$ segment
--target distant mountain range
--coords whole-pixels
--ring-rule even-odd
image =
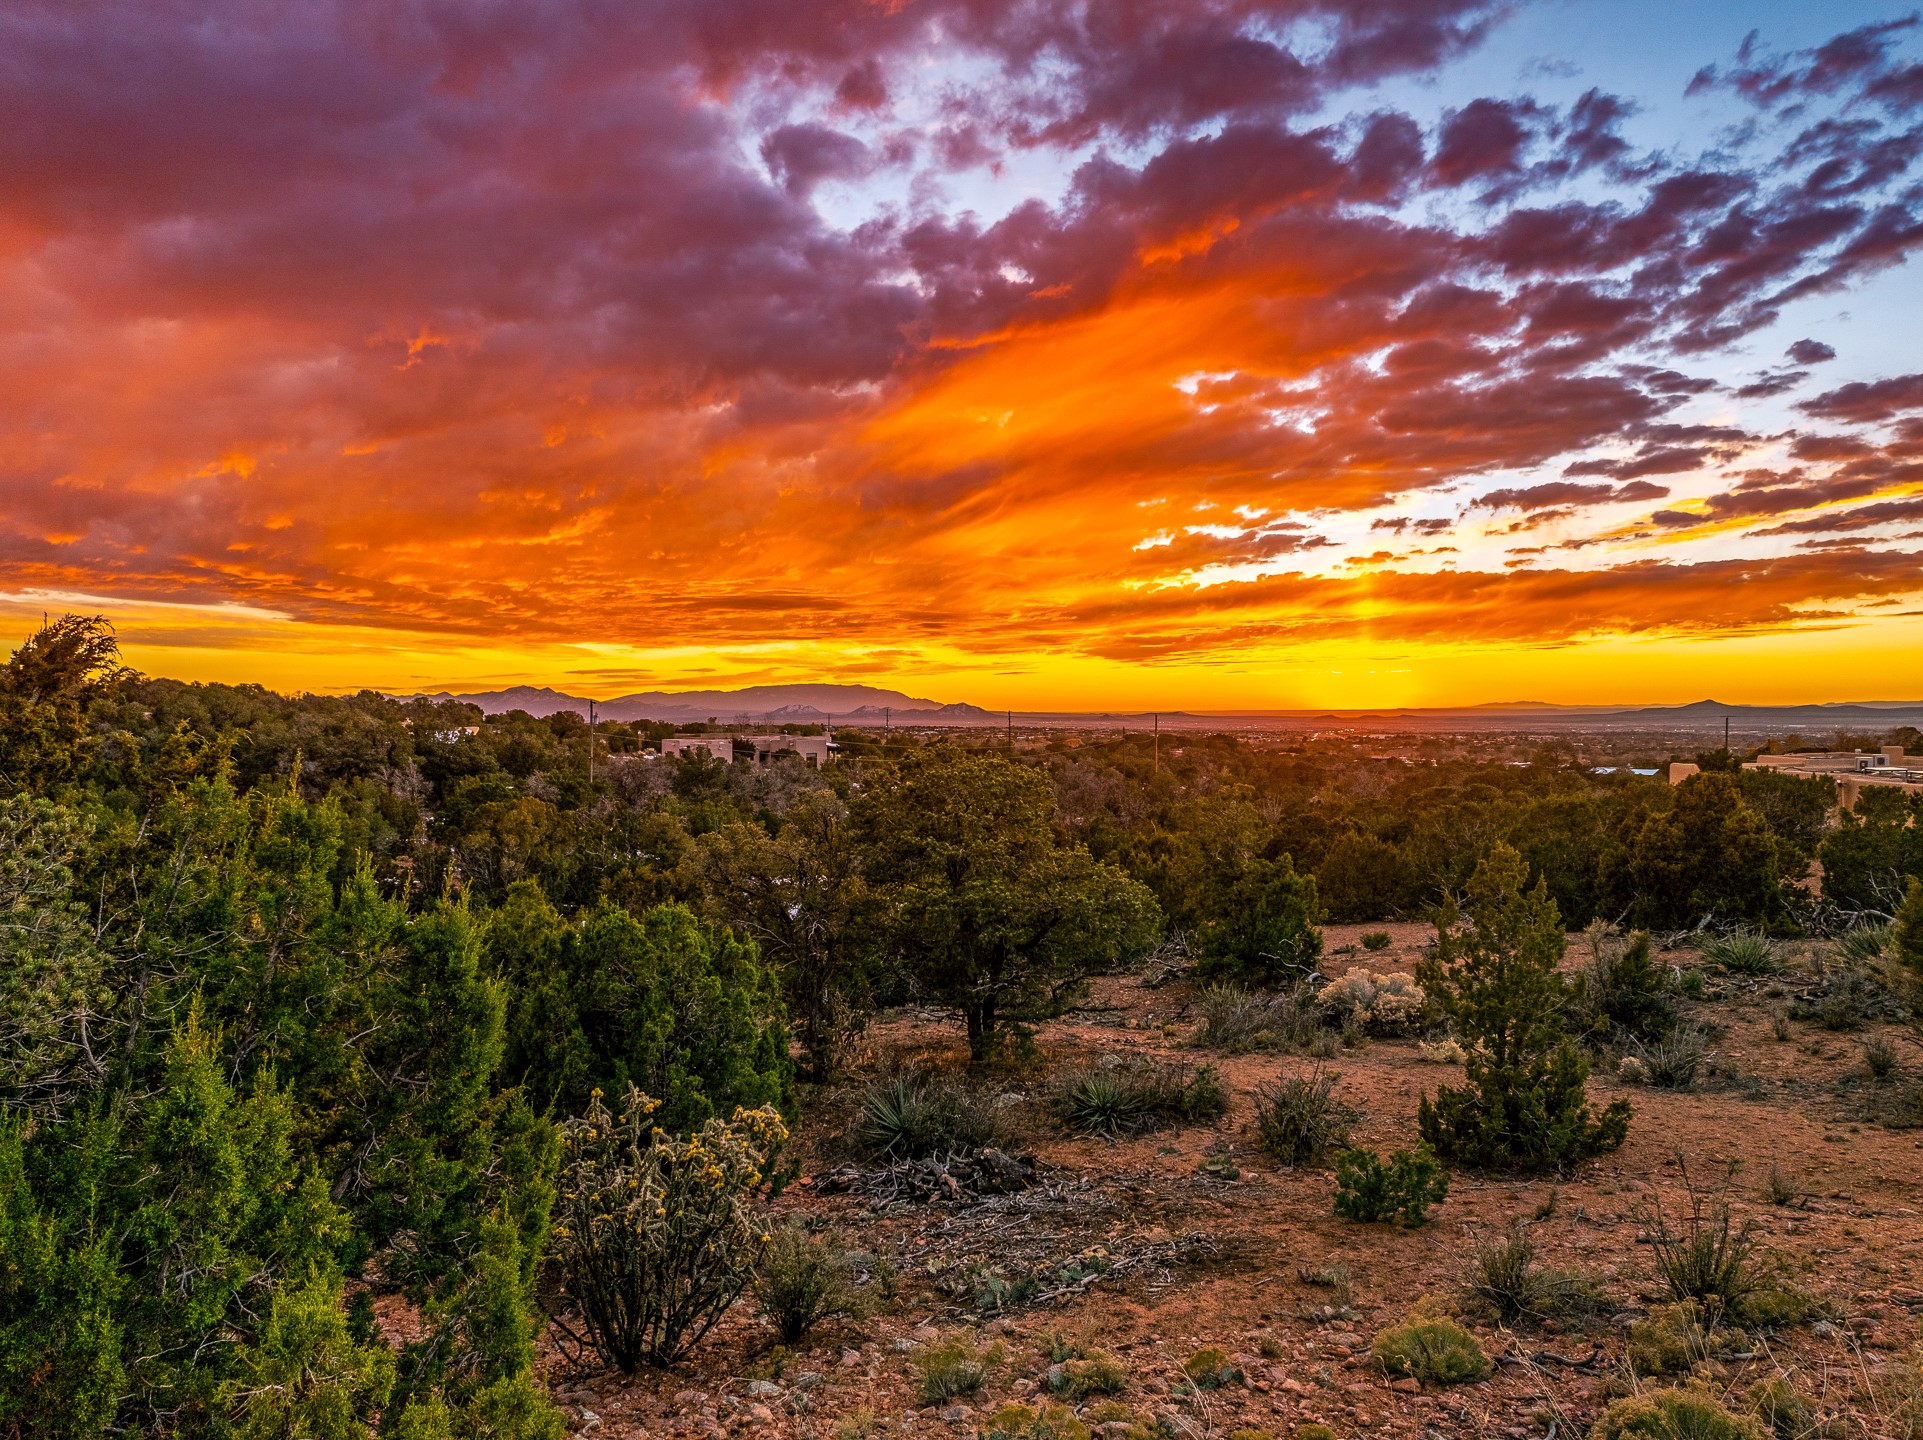
[[[1741,729],[1818,730],[1860,726],[1882,729],[1923,722],[1923,701],[1869,701],[1783,706],[1729,704],[1706,699],[1681,705],[1636,707],[1572,706],[1530,701],[1500,702],[1467,707],[1409,708],[1362,711],[1124,712],[1014,712],[1015,723],[1031,726],[1183,730],[1280,730],[1353,728],[1482,730],[1556,728],[1720,730],[1726,719]],[[944,703],[871,686],[834,684],[755,685],[736,690],[652,691],[595,701],[598,716],[613,721],[650,720],[663,723],[833,724],[864,727],[890,723],[921,727],[1000,725],[1006,715],[966,703]],[[520,687],[486,692],[422,697],[472,703],[491,715],[517,709],[539,717],[567,710],[586,717],[589,700],[547,687]]]
[[[757,685],[736,690],[671,691],[641,692],[595,702],[598,717],[613,721],[649,720],[667,723],[734,723],[744,718],[754,724],[880,724],[893,715],[913,724],[989,724],[999,718],[973,705],[942,703],[872,686],[835,684]],[[489,714],[520,710],[539,718],[568,710],[586,717],[589,700],[546,687],[521,687],[463,695],[444,693],[424,698],[473,703]]]

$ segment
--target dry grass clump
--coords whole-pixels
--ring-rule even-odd
[[[1197,1002],[1203,1021],[1194,1039],[1195,1045],[1228,1054],[1305,1051],[1314,1047],[1322,1035],[1321,1016],[1312,1003],[1306,1002],[1300,991],[1268,996],[1230,985],[1215,985],[1204,991]]]
[[[1577,1272],[1543,1265],[1537,1245],[1521,1223],[1515,1223],[1502,1235],[1482,1238],[1469,1265],[1467,1292],[1506,1323],[1533,1322],[1600,1309],[1604,1300],[1597,1282]]]
[[[777,1229],[762,1256],[753,1286],[762,1313],[774,1326],[783,1344],[794,1344],[826,1319],[859,1315],[861,1309],[850,1252],[830,1236],[814,1236],[794,1224]]]
[[[1198,1350],[1184,1362],[1183,1372],[1189,1383],[1199,1390],[1210,1390],[1222,1388],[1239,1383],[1243,1377],[1239,1368],[1235,1366],[1226,1352],[1218,1347],[1210,1346]]]
[[[1313,1165],[1347,1144],[1354,1112],[1333,1097],[1337,1075],[1316,1070],[1307,1076],[1287,1077],[1257,1090],[1255,1125],[1257,1140],[1263,1150],[1278,1162],[1290,1166]]]
[[[1705,961],[1729,973],[1754,976],[1773,974],[1782,968],[1781,948],[1768,937],[1757,931],[1745,928],[1737,928],[1727,932],[1706,934],[1697,939],[1696,948]]]

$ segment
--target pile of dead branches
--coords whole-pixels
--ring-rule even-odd
[[[992,1146],[941,1155],[902,1160],[876,1168],[846,1164],[814,1176],[811,1183],[817,1194],[851,1193],[879,1205],[903,1202],[949,1201],[963,1203],[986,1196],[1012,1194],[1036,1184],[1039,1166],[1032,1156],[1014,1156]]]

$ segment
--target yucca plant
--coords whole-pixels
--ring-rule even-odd
[[[1697,941],[1697,949],[1706,961],[1730,973],[1746,975],[1763,975],[1775,973],[1781,966],[1779,947],[1768,937],[1754,930],[1739,928],[1723,934],[1705,935]]]

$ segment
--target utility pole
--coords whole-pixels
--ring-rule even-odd
[[[1153,716],[1154,773],[1159,775],[1159,711]]]
[[[1012,708],[1007,713],[1007,736],[1008,744],[1011,754],[1013,753],[1014,745],[1012,723]]]
[[[594,764],[596,705],[591,698],[588,702],[588,756],[587,760],[588,784],[591,791],[594,779]]]
[[[1727,712],[1725,718],[1725,739],[1724,750],[1726,755],[1730,752],[1731,738],[1730,729],[1731,717]]]

